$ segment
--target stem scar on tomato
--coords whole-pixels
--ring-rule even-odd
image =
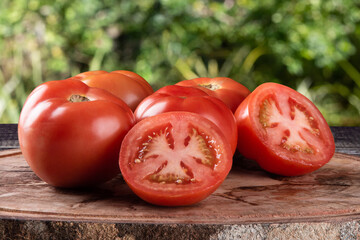
[[[90,101],[90,99],[85,96],[76,94],[74,94],[70,96],[68,100],[71,102],[75,103],[76,102],[83,102]]]
[[[221,88],[221,85],[212,83],[208,83],[210,84],[199,84],[199,86],[206,88],[210,90],[215,91]]]

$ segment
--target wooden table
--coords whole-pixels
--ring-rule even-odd
[[[67,190],[54,188],[41,181],[28,167],[19,149],[17,138],[17,124],[12,124],[0,125],[0,199],[0,239],[287,239],[360,239],[360,127],[332,127],[336,145],[336,153],[333,159],[321,169],[301,177],[281,177],[264,172],[252,161],[243,159],[238,156],[234,158],[234,166],[228,177],[218,190],[205,200],[193,206],[172,208],[155,206],[145,203],[134,195],[119,176],[103,185],[87,189]]]

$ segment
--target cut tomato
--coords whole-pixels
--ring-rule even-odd
[[[288,176],[300,175],[311,172],[319,168],[328,162],[333,156],[335,149],[334,140],[330,128],[320,112],[312,102],[304,96],[291,88],[275,83],[266,83],[261,85],[250,94],[240,105],[235,113],[235,117],[237,121],[238,133],[238,149],[241,154],[248,158],[256,160],[263,169],[273,173]]]
[[[124,139],[120,153],[119,164],[123,177],[131,189],[141,198],[149,203],[167,206],[174,206],[194,204],[205,198],[215,191],[228,175],[232,165],[232,151],[230,146],[222,132],[214,123],[198,114],[187,112],[169,112],[146,118],[135,125],[128,133]]]

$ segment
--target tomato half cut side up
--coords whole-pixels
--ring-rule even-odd
[[[124,139],[120,152],[119,164],[123,177],[134,193],[147,202],[158,205],[167,206],[178,206],[194,204],[206,198],[217,189],[227,176],[232,166],[232,151],[230,146],[222,132],[214,123],[198,114],[187,112],[169,112],[146,118],[135,125],[128,133]]]
[[[330,161],[335,151],[335,145],[333,136],[329,127],[325,119],[315,105],[303,95],[292,89],[283,85],[274,83],[264,83],[254,90],[239,106],[235,113],[238,130],[238,149],[241,154],[247,158],[257,161],[262,168],[269,172],[285,176],[293,176],[302,175],[313,171],[321,167]]]

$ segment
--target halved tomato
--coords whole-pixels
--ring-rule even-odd
[[[168,206],[190,205],[201,201],[217,189],[227,176],[232,166],[232,151],[230,146],[222,132],[214,123],[198,114],[187,112],[168,112],[143,119],[132,128],[125,137],[120,151],[119,164],[123,177],[131,189],[142,199],[152,204]]]
[[[235,112],[240,103],[250,94],[250,90],[240,83],[230,78],[224,77],[218,77],[212,78],[202,77],[200,78],[196,78],[188,80],[184,80],[177,83],[176,85],[192,87],[198,88],[204,91],[211,96],[216,97],[223,101],[230,109],[233,112]]]
[[[335,149],[334,140],[330,128],[322,115],[315,105],[308,99],[298,92],[286,86],[274,83],[264,83],[254,90],[240,105],[235,113],[238,130],[238,149],[241,154],[250,159],[256,160],[262,168],[270,172],[286,176],[292,176],[305,174],[313,171],[319,168],[328,162],[333,156]]]

